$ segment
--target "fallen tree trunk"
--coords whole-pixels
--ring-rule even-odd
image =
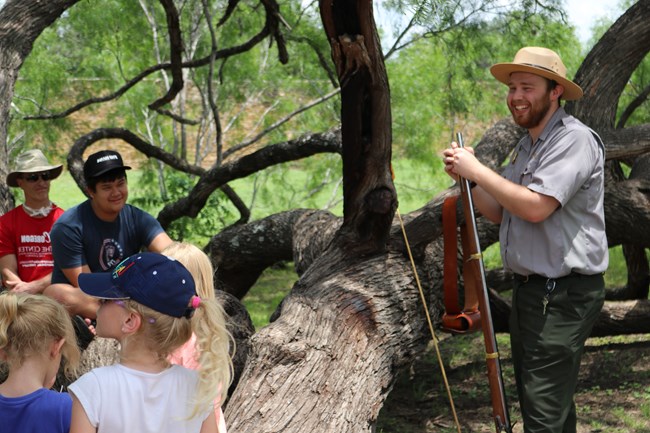
[[[592,336],[607,336],[637,334],[641,334],[650,332],[650,300],[644,300],[616,301],[607,301],[602,309],[598,320],[593,329]]]

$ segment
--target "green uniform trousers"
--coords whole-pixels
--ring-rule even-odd
[[[576,410],[573,398],[577,382],[580,361],[585,343],[600,312],[604,302],[604,279],[602,274],[588,276],[573,274],[552,281],[540,276],[532,276],[525,281],[521,278],[515,279],[510,320],[510,332],[514,370],[525,433],[576,433]],[[548,302],[544,310],[544,299],[548,292]]]

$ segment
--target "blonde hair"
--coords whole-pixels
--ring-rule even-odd
[[[64,307],[56,301],[43,295],[8,292],[0,293],[0,349],[4,352],[6,361],[10,368],[20,366],[28,358],[43,353],[52,342],[65,339],[61,351],[65,376],[69,378],[74,377],[80,361],[80,353],[71,319]]]
[[[192,244],[184,242],[174,242],[164,250],[163,254],[175,259],[187,268],[194,278],[197,292],[201,300],[200,304],[191,319],[169,317],[142,306],[144,313],[145,328],[157,327],[167,320],[172,319],[175,323],[169,330],[178,333],[178,340],[166,346],[165,354],[161,353],[165,358],[175,349],[179,347],[189,339],[192,332],[196,335],[199,369],[199,386],[197,395],[195,399],[195,413],[206,402],[218,401],[220,405],[225,401],[227,390],[232,381],[233,367],[231,356],[235,349],[235,341],[226,326],[226,314],[221,304],[216,298],[214,290],[214,274],[213,267],[209,258],[201,249]],[[190,335],[185,334],[184,323],[191,324]],[[157,339],[162,345],[162,337]]]
[[[197,293],[201,299],[215,299],[214,287],[214,272],[213,267],[209,258],[203,251],[191,243],[183,242],[174,242],[162,251],[162,254],[175,259],[183,265],[192,275],[195,281]]]

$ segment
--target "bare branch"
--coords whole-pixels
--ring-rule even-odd
[[[639,93],[631,103],[626,107],[624,111],[621,115],[617,124],[617,128],[624,128],[626,123],[629,118],[637,108],[641,106],[648,98],[650,94],[650,85],[648,85],[643,91]]]
[[[215,102],[213,87],[214,63],[214,56],[211,56],[209,66],[209,70],[207,82],[207,99],[212,113],[216,131],[216,135],[215,139],[216,143],[216,153],[217,157],[215,163],[217,166],[221,165],[223,157],[222,154],[222,144],[223,134],[219,112],[218,108]],[[211,39],[212,50],[213,54],[217,48],[217,42],[209,7],[207,0],[202,0],[203,7]],[[229,2],[229,8],[231,6]]]
[[[327,100],[340,93],[340,88],[338,88],[333,91],[303,106],[279,120],[254,137],[231,148],[224,152],[224,159],[236,152],[251,145],[259,140],[264,136],[271,132],[297,115]]]
[[[171,222],[183,216],[195,217],[203,208],[207,200],[214,190],[235,179],[243,178],[251,174],[277,164],[302,159],[320,153],[339,153],[341,149],[340,131],[334,130],[323,133],[315,134],[305,134],[297,139],[268,146],[234,161],[211,169],[203,174],[197,183],[187,196],[174,203],[166,205],[158,215],[158,219],[163,227],[168,227]]]
[[[116,91],[103,97],[90,98],[62,112],[49,115],[29,116],[24,117],[24,120],[34,120],[57,119],[64,118],[84,108],[94,104],[105,102],[119,98],[123,95],[131,88],[150,75],[158,71],[172,68],[171,63],[162,63],[148,68],[137,75]],[[203,58],[182,63],[182,68],[195,68],[209,64],[211,58],[218,59],[226,58],[248,51],[269,35],[268,29],[264,28],[257,34],[244,43],[237,46],[219,50]]]
[[[177,157],[149,143],[129,130],[122,128],[100,128],[82,136],[76,140],[70,151],[67,159],[69,170],[78,185],[85,191],[85,183],[83,179],[83,153],[86,148],[95,143],[101,140],[110,139],[119,139],[131,145],[145,155],[149,157],[153,157],[163,162],[169,166],[179,171],[200,176],[205,173],[205,169],[199,166],[189,164],[186,160]]]
[[[149,105],[149,109],[156,110],[173,100],[183,87],[182,60],[183,45],[182,40],[178,12],[174,4],[173,0],[160,0],[166,14],[167,20],[167,25],[170,42],[170,51],[172,78],[172,83],[166,95]]]

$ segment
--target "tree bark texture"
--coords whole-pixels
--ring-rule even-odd
[[[383,402],[391,388],[397,371],[416,353],[422,350],[426,342],[423,315],[410,266],[402,254],[391,253],[365,257],[352,257],[330,248],[313,263],[285,299],[279,319],[252,337],[252,352],[238,387],[229,402],[226,417],[231,432],[358,432],[371,431]]]
[[[304,210],[290,218],[273,216],[274,224],[291,224],[293,258],[297,269],[304,273],[274,316],[276,320],[253,337],[247,365],[239,384],[228,405],[226,417],[232,431],[291,432],[310,428],[325,432],[372,431],[377,409],[383,402],[397,371],[429,338],[411,267],[407,260],[405,245],[397,218],[393,221],[388,252],[364,256],[352,255],[331,246],[341,220],[325,213]],[[441,204],[445,196],[458,192],[454,188],[444,192],[422,208],[404,217],[405,227],[416,261],[416,267],[434,323],[440,323],[442,300]],[[634,211],[633,226],[647,227],[650,221],[649,207],[640,178],[607,184],[606,200],[613,203],[606,207],[608,237],[621,241],[635,238],[638,244],[648,246],[650,241],[638,230],[628,234],[616,227],[630,227],[630,214],[621,213],[620,209]],[[610,335],[633,332],[646,332],[650,317],[645,301],[626,301],[625,303],[607,302],[593,335]],[[477,155],[485,155],[488,165],[499,166],[522,132],[509,121],[502,121],[489,130],[476,150]],[[495,330],[506,333],[510,305],[494,291],[490,291]],[[498,226],[479,218],[479,233],[483,250],[498,240]],[[258,230],[249,224],[234,229],[227,236],[232,239]],[[507,275],[495,273],[500,280],[488,280],[490,287],[508,286]],[[233,248],[228,254],[232,269],[236,269],[237,251]],[[268,245],[257,244],[255,248],[262,252]],[[364,325],[372,317],[373,326]],[[398,320],[390,325],[386,320]],[[608,130],[604,135],[617,133]]]
[[[341,118],[344,212],[343,223],[330,241],[317,244],[326,248],[320,255],[314,254],[314,248],[300,258],[316,258],[309,266],[299,265],[305,272],[284,301],[275,321],[253,337],[251,356],[238,387],[227,406],[230,429],[234,431],[371,431],[397,371],[411,355],[406,354],[422,348],[425,340],[421,321],[416,320],[417,293],[413,288],[413,274],[402,252],[385,252],[397,203],[390,165],[392,138],[388,83],[372,13],[372,3],[368,1],[335,1],[320,2],[321,15],[341,87],[342,110]],[[320,231],[325,237],[333,231]],[[307,231],[314,231],[312,223]]]
[[[341,121],[343,176],[343,206],[344,220],[339,235],[346,248],[356,248],[361,253],[385,248],[388,232],[397,204],[396,192],[393,184],[390,165],[392,144],[390,100],[388,81],[374,19],[371,0],[326,0],[320,2],[320,11],[326,35],[332,48],[332,58],[336,68],[341,90]]]
[[[617,107],[619,99],[632,73],[646,56],[650,45],[650,0],[640,0],[633,5],[612,25],[588,54],[578,70],[574,79],[586,92],[580,100],[567,103],[567,107],[580,119],[588,125],[605,129],[614,127]]]

